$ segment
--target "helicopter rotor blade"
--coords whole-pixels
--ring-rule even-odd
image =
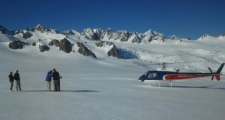
[[[150,63],[150,65],[164,65],[173,64],[182,63],[186,63],[197,62],[201,62],[199,61],[187,61],[185,62],[176,62],[170,63],[172,62],[168,62],[154,63]]]
[[[210,67],[208,67],[209,71],[212,73],[213,73]],[[214,79],[214,76],[212,76],[211,81]]]

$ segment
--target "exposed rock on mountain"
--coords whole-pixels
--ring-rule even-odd
[[[33,41],[32,46],[36,46],[36,42],[34,42]]]
[[[161,42],[164,42],[165,41],[165,37],[162,35],[158,35],[160,36],[153,36],[153,40],[157,40]]]
[[[40,52],[49,51],[50,48],[46,45],[39,45]]]
[[[32,31],[37,30],[35,31],[40,31],[42,33],[46,33],[44,32],[48,33],[50,32],[53,33],[60,33],[58,31],[52,28],[46,28],[40,24],[39,24],[33,29],[29,29]]]
[[[156,40],[160,42],[164,42],[165,38],[163,34],[157,32],[155,31],[149,30],[143,34],[140,35],[141,39],[144,39],[148,41],[146,42],[151,42],[152,40]]]
[[[53,40],[49,42],[50,47],[51,46],[56,45],[54,46],[59,47],[59,40],[53,39]]]
[[[174,35],[171,36],[167,38],[170,38],[168,39],[175,40],[182,40],[180,38]]]
[[[100,41],[98,41],[94,44],[98,47],[102,47],[104,42],[99,40]]]
[[[113,46],[107,53],[108,56],[113,56],[114,57],[121,58],[115,45],[113,42],[106,42],[106,43],[102,41],[98,41],[94,44],[98,47],[102,47],[106,45],[109,46],[113,45]]]
[[[160,33],[159,33],[150,29],[151,30],[146,31],[144,34],[144,36],[162,36],[164,34]]]
[[[140,43],[140,38],[139,38],[137,33],[133,32],[134,33],[130,33],[130,38],[128,39],[130,39],[132,43]]]
[[[180,38],[175,35],[171,35],[173,36],[168,37],[168,39],[175,40],[180,40],[178,41],[186,40],[190,40],[190,38],[186,37],[188,38]]]
[[[112,29],[109,28],[105,30],[102,34],[101,39],[111,39],[113,35],[113,33],[114,33]]]
[[[129,33],[127,31],[123,30],[121,30],[117,31],[117,32],[113,34],[113,38],[116,40],[118,40],[123,41],[123,42],[128,40],[129,36]]]
[[[199,39],[203,39],[207,37],[211,37],[211,35],[207,34],[204,35],[200,37],[202,38]]]
[[[66,38],[61,40],[60,39],[59,45],[60,49],[58,50],[61,50],[67,53],[70,53],[72,51],[72,47],[71,49],[72,45]]]
[[[19,41],[16,41],[10,42],[8,46],[10,47],[8,48],[15,49],[22,49],[25,44],[24,42],[17,40]]]
[[[35,30],[43,32],[43,31],[47,31],[47,29],[43,26],[39,24],[35,27]]]
[[[128,33],[128,32],[124,30],[120,30],[116,32],[114,32],[110,29],[105,30],[105,31],[101,29],[93,29],[93,30],[90,28],[86,28],[88,29],[84,29],[82,33],[81,31],[81,36],[86,39],[93,40],[111,39],[115,40],[119,40],[123,42],[128,41],[128,39],[132,39],[130,40],[134,43],[135,42],[139,43],[140,42],[140,38],[138,37],[137,33],[133,32],[132,33]]]
[[[153,36],[150,36],[146,37],[148,42],[151,42],[153,38]]]
[[[115,45],[114,43],[113,46],[107,53],[108,56],[113,56],[114,57],[121,58]]]
[[[8,31],[6,28],[0,25],[0,33],[5,34],[6,34],[6,31]]]
[[[183,40],[191,40],[188,36],[187,38],[183,38]]]
[[[79,43],[76,43],[79,48],[78,51],[79,53],[84,55],[85,56],[91,56],[95,58],[97,58],[95,54],[81,43],[77,42]]]
[[[225,37],[225,33],[223,33],[218,36],[219,37]]]
[[[99,28],[100,29],[95,29],[93,30],[96,35],[99,41],[101,38],[102,40],[103,30]]]
[[[23,34],[23,38],[26,39],[31,37],[33,35],[31,33],[27,32],[23,33],[21,34]]]
[[[68,30],[63,32],[62,33],[62,34],[67,36],[80,35],[80,33],[74,30]]]
[[[22,31],[20,30],[14,30],[13,33],[16,34],[22,33]]]
[[[88,29],[84,29],[82,33],[81,31],[81,36],[86,39],[93,40],[100,40],[99,36],[95,33],[94,32],[91,28],[86,28]]]
[[[110,45],[114,45],[114,43],[112,42],[107,42],[107,45],[112,46]]]
[[[86,28],[88,29],[84,29],[82,33],[81,31],[81,35],[84,39],[93,40],[104,40],[102,39],[111,40],[118,40],[124,42],[130,41],[132,43],[140,43],[142,40],[143,39],[146,41],[151,42],[152,40],[156,40],[160,42],[164,42],[165,38],[163,34],[150,30],[146,32],[143,34],[139,34],[136,32],[128,32],[125,30],[120,30],[116,32],[112,32],[114,31],[110,29],[104,30],[100,29],[96,29]]]

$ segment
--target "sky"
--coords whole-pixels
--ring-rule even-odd
[[[225,32],[225,2],[222,0],[185,0],[187,1],[179,0],[131,0],[92,0],[1,0],[0,15],[0,24],[10,30],[32,28],[39,24],[40,24],[48,28],[54,28],[60,31],[64,31],[70,29],[74,29],[79,32],[86,28],[100,28],[105,29],[110,28],[115,31],[122,30],[126,30],[129,32],[134,32],[143,33],[151,29],[167,36],[175,35],[179,37],[188,37],[192,39],[197,39],[205,34],[209,34],[215,36]]]

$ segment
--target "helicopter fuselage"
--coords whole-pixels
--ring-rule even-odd
[[[148,80],[167,80],[165,81],[179,80],[188,79],[201,77],[214,76],[219,79],[219,77],[220,73],[181,73],[170,71],[149,71],[147,72],[141,76],[140,75],[139,80],[143,81]]]

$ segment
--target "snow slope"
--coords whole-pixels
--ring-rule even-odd
[[[216,39],[205,39],[193,41],[177,41],[167,40],[163,43],[155,41],[147,44],[142,43],[138,44],[114,42],[124,59],[119,59],[107,56],[106,52],[109,48],[98,48],[94,47],[94,41],[87,41],[86,46],[94,51],[98,59],[95,59],[78,54],[77,52],[68,54],[58,50],[58,48],[52,46],[50,51],[40,53],[38,47],[29,46],[25,46],[25,49],[13,50],[8,48],[10,38],[6,36],[0,36],[2,40],[0,42],[0,61],[1,65],[0,70],[0,95],[2,96],[0,100],[0,120],[48,120],[52,119],[57,120],[143,120],[210,120],[223,120],[225,116],[224,114],[225,106],[224,101],[225,97],[224,93],[225,87],[225,77],[221,75],[221,81],[211,81],[210,77],[173,82],[173,88],[167,87],[153,87],[148,83],[143,83],[137,80],[140,75],[150,69],[156,69],[161,66],[150,65],[149,63],[168,62],[178,62],[169,67],[175,67],[181,71],[194,72],[208,72],[207,67],[211,67],[214,72],[225,60],[224,38]],[[48,92],[45,79],[48,70],[56,68],[63,77],[61,81],[61,92]],[[10,71],[14,72],[17,68],[20,72],[21,82],[23,92],[9,92],[9,86],[8,75]],[[43,39],[37,44],[47,44],[51,39],[62,38],[66,36],[49,33],[45,36],[41,33],[36,32],[31,38],[26,40],[28,43],[36,42],[37,38]],[[86,41],[75,37],[68,38],[72,43]],[[13,37],[22,39],[20,36]],[[221,72],[225,74],[225,69]]]

